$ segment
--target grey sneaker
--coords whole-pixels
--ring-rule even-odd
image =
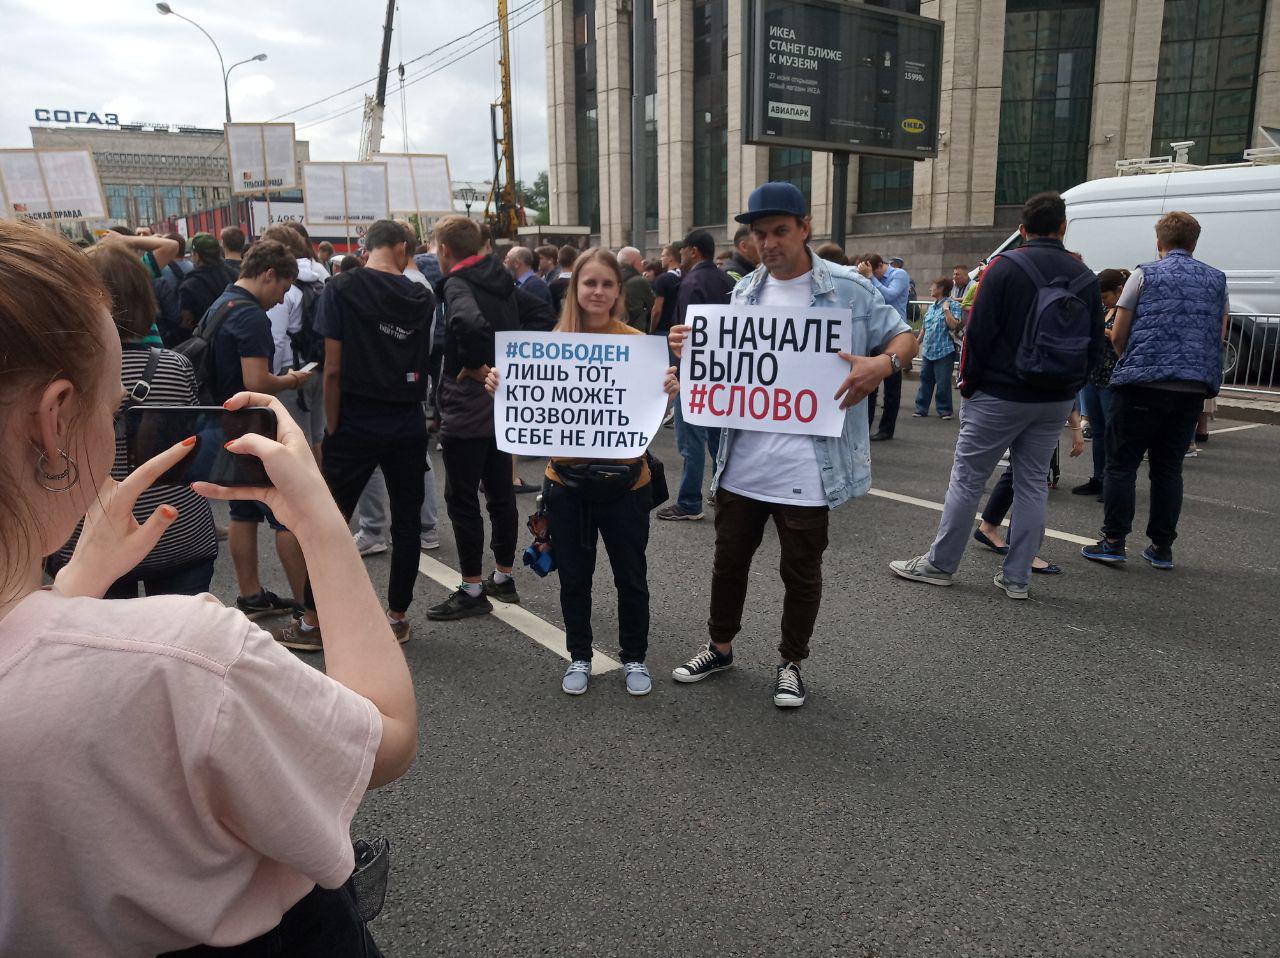
[[[1029,598],[1028,587],[1026,584],[1016,584],[1006,579],[1003,573],[997,573],[993,580],[996,587],[1002,589],[1010,599],[1019,600],[1025,600]]]
[[[939,570],[928,561],[927,557],[922,555],[909,560],[900,560],[892,561],[889,565],[892,571],[901,578],[938,586],[949,586],[953,584],[952,575]]]
[[[644,663],[638,662],[628,662],[623,664],[625,685],[629,694],[633,696],[640,696],[647,695],[652,689],[652,683],[649,671]]]
[[[385,541],[379,541],[361,531],[356,533],[353,537],[357,550],[361,556],[368,556],[388,552],[388,546]]]
[[[703,511],[693,512],[688,512],[676,504],[672,504],[661,509],[656,512],[656,518],[665,521],[701,521],[704,517]]]
[[[591,662],[586,660],[573,660],[567,668],[562,681],[562,691],[571,695],[580,695],[586,692],[591,671]]]
[[[420,547],[421,551],[432,551],[440,549],[440,543],[438,531],[434,529],[422,530],[420,537]]]

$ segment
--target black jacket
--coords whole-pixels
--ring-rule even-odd
[[[1047,402],[1071,399],[1077,390],[1049,390],[1026,383],[1017,373],[1015,363],[1026,322],[1037,300],[1038,290],[1030,278],[1002,254],[994,259],[983,273],[965,334],[959,377],[960,393],[967,398],[980,391],[1014,402]],[[1059,240],[1035,238],[1030,240],[1015,255],[1029,255],[1048,281],[1061,276],[1071,280],[1090,269],[1068,253]],[[1099,286],[1091,283],[1080,296],[1093,315],[1093,328],[1089,349],[1089,365],[1091,369],[1100,362],[1104,346],[1103,315]]]
[[[677,324],[684,323],[686,310],[691,305],[719,304],[728,305],[735,282],[724,271],[718,268],[711,261],[700,261],[685,274],[681,281],[678,293],[678,312],[675,318]]]
[[[368,268],[340,273],[326,284],[322,296],[337,302],[342,319],[342,347],[341,392],[386,402],[419,403],[426,398],[431,333],[435,304],[431,291],[419,283]]]
[[[481,383],[469,378],[459,382],[457,376],[462,369],[477,369],[495,362],[495,333],[506,331],[551,331],[556,322],[550,306],[537,297],[516,286],[514,280],[496,256],[490,255],[445,277],[441,288],[446,312],[444,353],[439,398],[442,435],[447,438],[485,438],[493,435],[492,401]]]
[[[746,260],[736,249],[724,266],[724,270],[735,283],[753,272],[758,267]]]

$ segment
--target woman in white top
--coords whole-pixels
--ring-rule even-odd
[[[349,826],[363,792],[404,775],[417,751],[412,680],[351,539],[300,432],[273,396],[239,393],[227,406],[269,405],[280,421],[277,440],[250,435],[230,443],[231,452],[260,457],[274,485],[268,489],[195,488],[208,498],[256,497],[297,530],[326,627],[327,676],[298,661],[238,612],[205,595],[103,601],[104,590],[151,551],[178,511],[165,503],[140,525],[131,510],[140,493],[193,448],[181,443],[119,482],[109,477],[114,451],[113,413],[121,404],[121,350],[99,277],[75,246],[39,228],[0,220],[0,730],[0,955],[140,956],[243,945],[235,955],[377,955],[343,885],[354,865]],[[41,558],[59,548],[83,516],[85,525],[74,555],[48,590],[42,589]]]

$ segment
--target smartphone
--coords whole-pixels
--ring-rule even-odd
[[[315,370],[318,366],[318,362],[312,362],[308,363],[296,370],[298,372],[305,373],[309,373]]]
[[[126,441],[127,459],[130,471],[191,436],[196,436],[196,444],[191,452],[156,481],[160,484],[188,485],[200,480],[228,487],[247,486],[270,486],[271,482],[261,461],[252,455],[234,454],[224,448],[226,443],[250,433],[256,433],[275,440],[277,436],[277,416],[267,407],[251,407],[233,411],[219,407],[155,406],[135,406],[128,411],[126,418]]]

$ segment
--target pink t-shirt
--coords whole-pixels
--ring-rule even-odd
[[[354,868],[349,826],[369,780],[383,730],[374,704],[295,658],[240,613],[207,596],[107,601],[36,592],[0,620],[0,955],[150,956],[199,944],[238,945],[271,929],[315,885],[338,888]]]

